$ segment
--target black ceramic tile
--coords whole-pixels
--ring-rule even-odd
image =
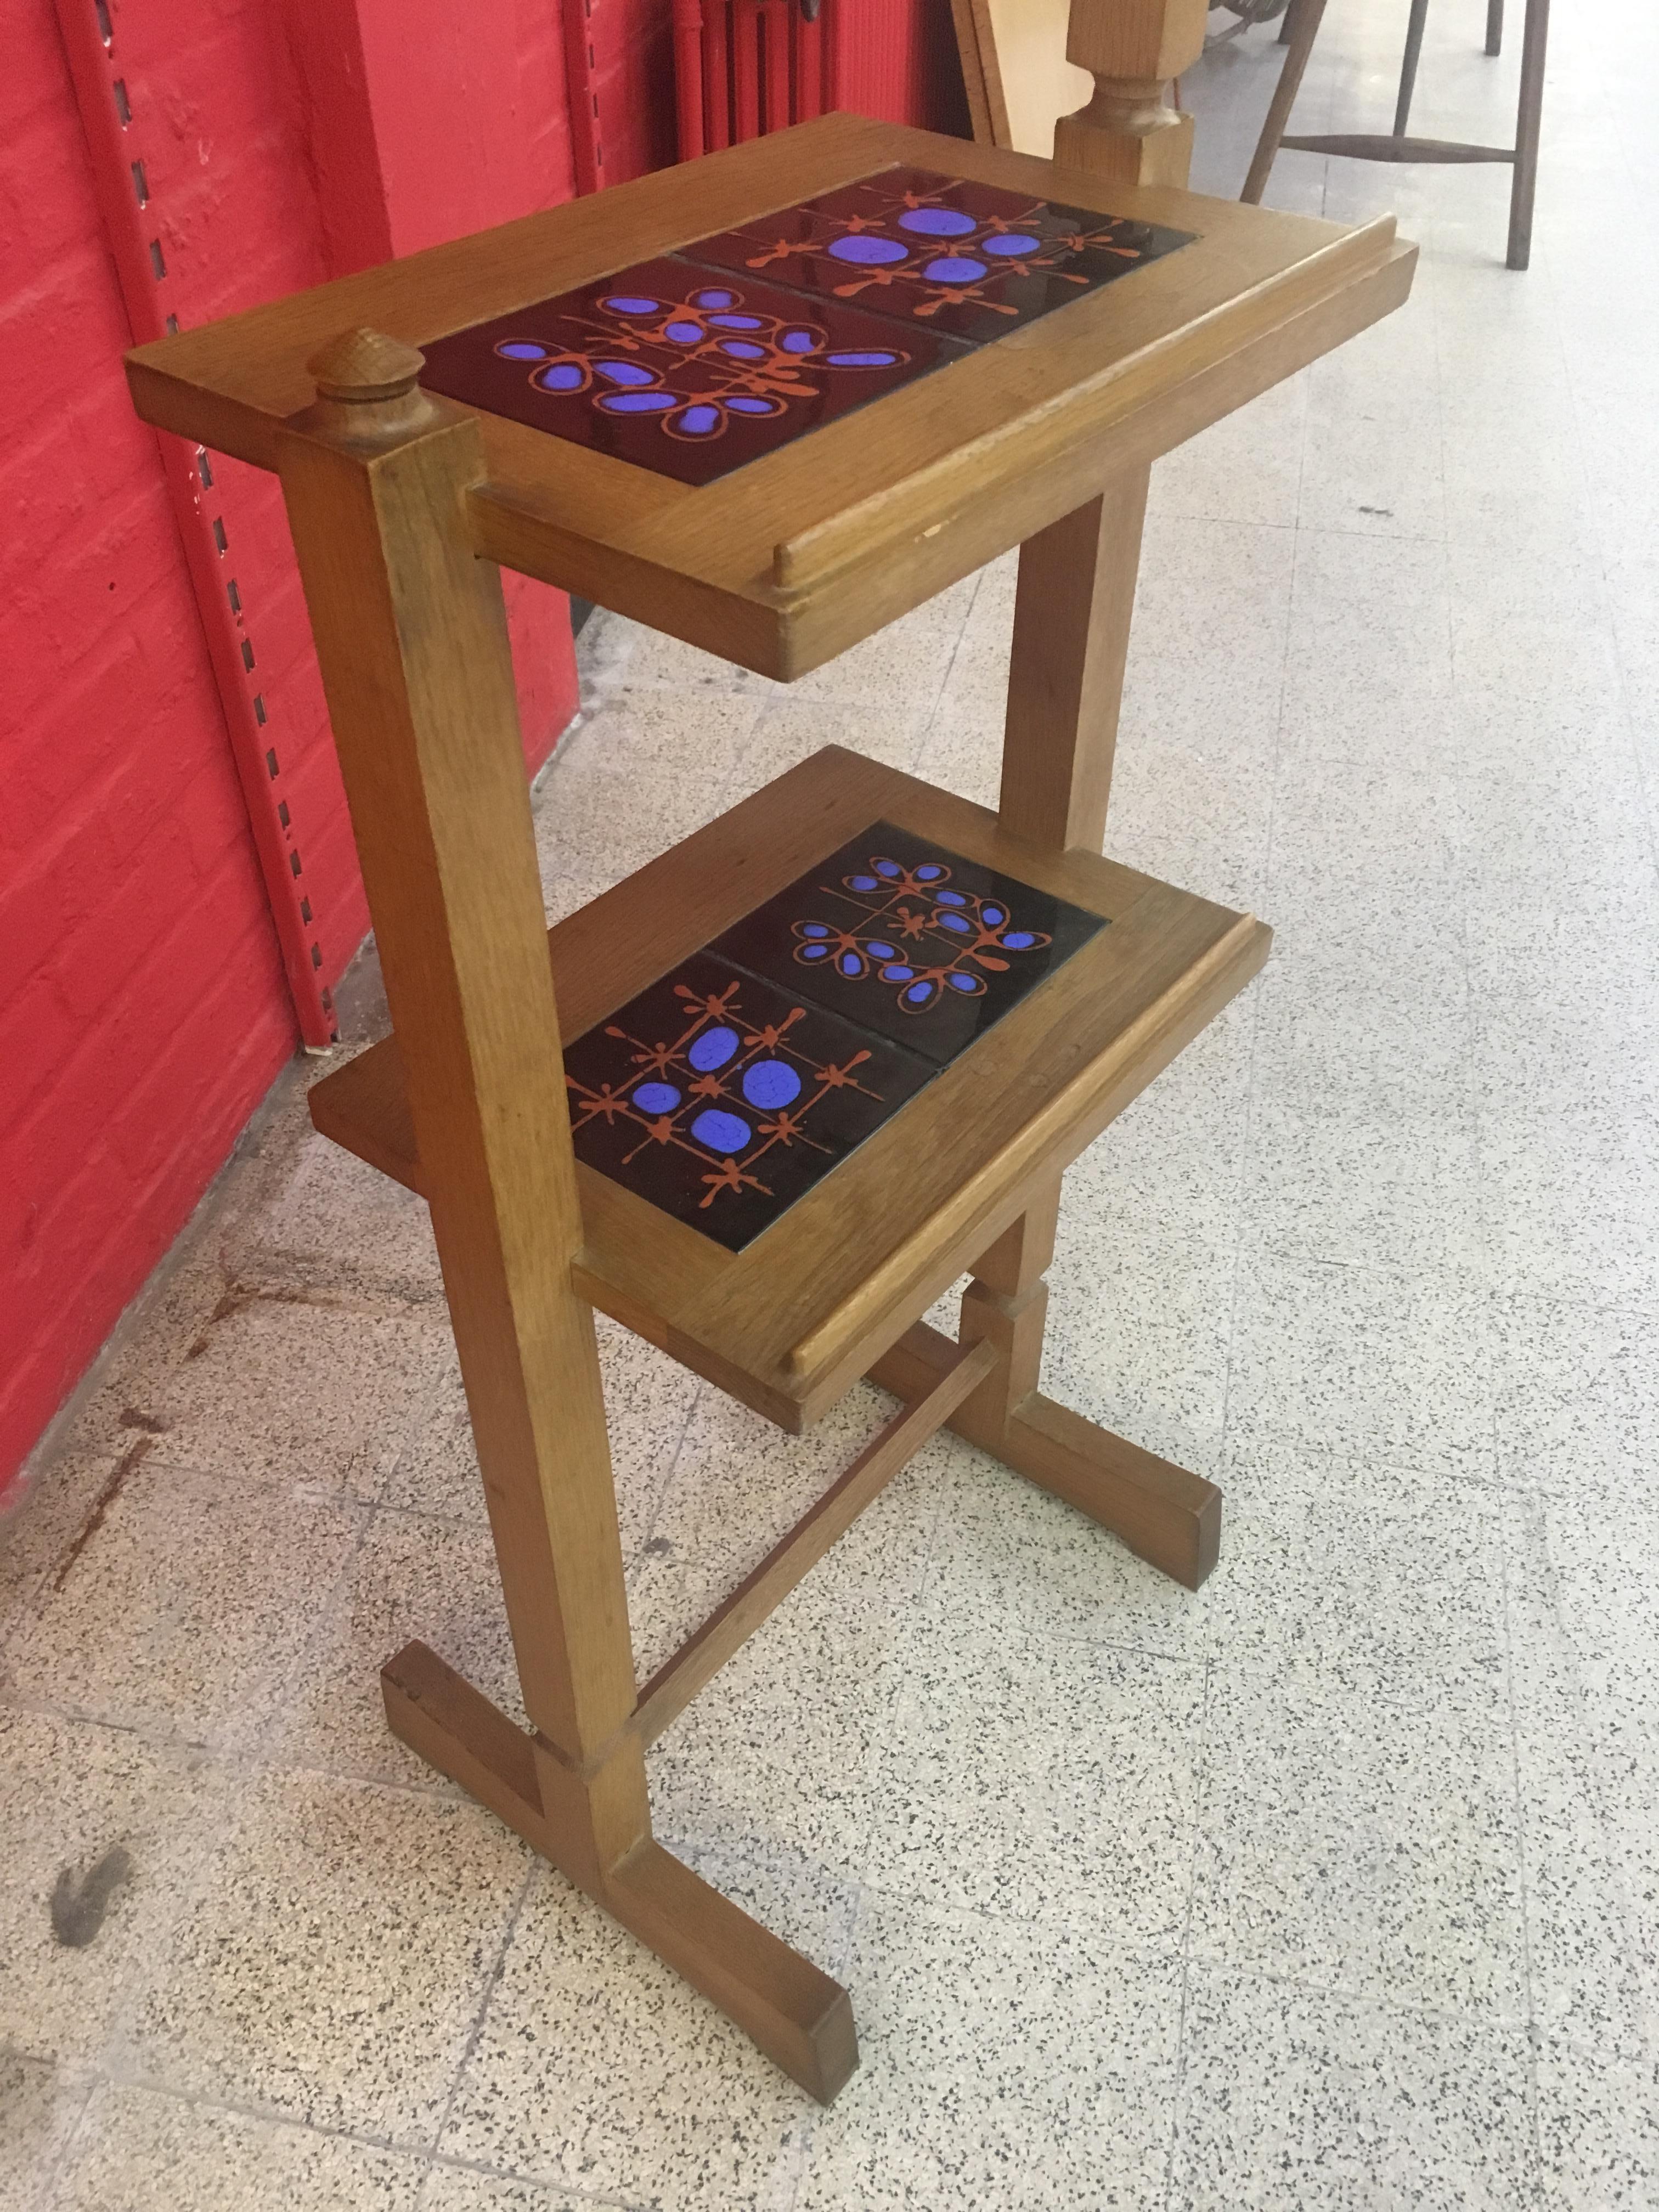
[[[975,344],[986,343],[1191,240],[1188,234],[1088,212],[934,173],[898,167],[682,249],[689,259],[789,285],[819,299],[851,301],[884,317],[947,331]]]
[[[879,820],[715,940],[708,950],[942,1066],[954,1059],[1105,925],[1103,918],[1012,880]]]
[[[740,1250],[918,1092],[938,1071],[933,1063],[823,1012],[786,975],[782,990],[701,951],[568,1047],[564,1055],[575,1152],[578,1158],[734,1251]]]
[[[673,258],[649,262],[426,345],[422,383],[432,390],[692,485],[702,485],[964,354],[967,349],[939,331],[903,331],[834,298],[809,302],[751,274],[715,275]]]

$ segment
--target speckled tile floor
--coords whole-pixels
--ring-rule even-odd
[[[680,2212],[1589,2212],[1659,2205],[1659,623],[1658,18],[1628,0],[1557,21],[1534,270],[1503,271],[1504,173],[1370,169],[1285,155],[1272,197],[1347,218],[1393,204],[1427,250],[1409,308],[1158,468],[1109,844],[1117,856],[1264,914],[1279,930],[1269,973],[1074,1169],[1053,1287],[1049,1387],[1102,1420],[1223,1480],[1231,1516],[1223,1565],[1195,1599],[951,1439],[933,1443],[653,1754],[659,1823],[677,1849],[852,1984],[865,2066],[830,2112],[812,2108],[714,2012],[383,1732],[374,1667],[418,1630],[510,1705],[513,1674],[422,1208],[306,1132],[301,1067],[286,1079],[59,1436],[0,1552],[0,2203],[7,2212],[541,2212],[593,2203]],[[993,793],[1013,570],[1001,562],[789,693],[605,617],[586,637],[589,708],[537,796],[549,903],[563,911],[826,739],[864,747],[978,797]],[[640,1645],[647,1663],[772,1540],[876,1411],[866,1391],[795,1448],[608,1324],[602,1338]],[[1429,134],[1499,136],[1516,69],[1478,56],[1480,9],[1434,9],[1417,122]],[[1387,114],[1402,7],[1334,8],[1302,112],[1313,124]],[[1260,32],[1194,71],[1200,185],[1235,191],[1278,54]]]

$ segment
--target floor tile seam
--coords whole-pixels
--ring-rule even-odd
[[[428,2147],[429,2154],[435,2158],[453,2117],[456,2103],[478,2047],[488,2014],[504,1973],[507,1962],[526,1902],[541,1879],[544,1861],[532,1851],[501,1932],[493,1960],[483,1984],[459,2054],[452,2072],[448,2090]]]
[[[105,1712],[25,1692],[9,1681],[0,1684],[0,1712],[9,1711],[56,1723],[68,1728],[88,1728],[141,1744],[152,1752],[199,1755],[231,1772],[249,1764],[249,1747],[207,1737],[188,1737],[175,1729],[160,1727],[142,1719],[121,1719]]]
[[[462,1785],[384,1773],[363,1773],[327,1766],[311,1758],[288,1761],[279,1757],[280,1746],[273,1746],[268,1752],[243,1762],[250,1794],[261,1784],[281,1785],[289,1783],[320,1784],[334,1790],[371,1794],[380,1798],[434,1809],[464,1812],[471,1818],[488,1822],[489,1831],[506,1838],[516,1832]]]
[[[336,2141],[416,2161],[430,2162],[432,2153],[417,2140],[313,2119],[295,2118],[294,2112],[251,2098],[239,2098],[193,2089],[136,2064],[108,2069],[100,2086],[106,2091],[130,2090],[161,2098],[177,2106],[216,2113],[269,2126],[293,2135],[308,2136]]]
[[[1413,1285],[1436,1286],[1467,1297],[1489,1297],[1492,1285],[1492,1271],[1487,1264],[1467,1261],[1442,1263],[1432,1267],[1394,1261],[1385,1258],[1360,1261],[1309,1261],[1305,1254],[1282,1250],[1268,1237],[1251,1237],[1248,1223],[1240,1230],[1247,1243],[1247,1255],[1282,1261],[1294,1266],[1316,1266],[1345,1277],[1365,1276],[1403,1291]]]
[[[962,654],[985,581],[985,570],[981,568],[976,585],[931,696],[930,703],[916,713],[917,733],[909,750],[909,773],[918,775],[958,660]]]
[[[1392,1445],[1388,1446],[1388,1465],[1400,1471],[1413,1473],[1435,1481],[1478,1492],[1492,1492],[1520,1498],[1528,1494],[1521,1486],[1504,1483],[1498,1475],[1478,1471],[1493,1460],[1492,1446],[1482,1444],[1469,1445],[1467,1455],[1480,1463],[1476,1471],[1446,1462],[1407,1462]],[[1294,1446],[1311,1443],[1350,1455],[1359,1455],[1370,1449],[1370,1440],[1363,1431],[1350,1429],[1334,1440],[1324,1435],[1311,1438],[1283,1426],[1262,1421],[1250,1413],[1243,1433]]]
[[[71,2093],[79,2100],[74,2121],[38,2180],[39,2193],[30,2200],[29,2212],[52,2212],[58,2202],[63,2184],[72,2177],[76,2166],[90,2142],[91,2111],[107,2078],[100,2072],[72,2085]],[[52,2071],[58,2084],[64,2080],[63,2069],[53,2065]]]
[[[1193,1698],[1201,1708],[1206,1686],[1204,1678],[1208,1662],[1203,1652],[1154,1650],[1115,1637],[1104,1638],[1057,1627],[1030,1619],[1017,1603],[1012,1610],[1026,1634],[1025,1649],[1018,1656],[1029,1664],[1035,1652],[1054,1645],[1064,1649],[1077,1647],[1147,1662],[1148,1671],[1155,1669],[1172,1684],[1171,1695],[1180,1695],[1176,1684],[1181,1676],[1190,1678]],[[948,1660],[937,1679],[946,1679],[1010,1663],[1005,1647],[988,1634],[984,1646],[970,1658]],[[890,1653],[902,1668],[908,1655],[902,1627],[896,1632]],[[902,1677],[907,1694],[923,1686],[923,1679],[908,1671]],[[1104,1529],[1095,1530],[1104,1542],[1114,1540]],[[941,1567],[948,1573],[951,1563],[947,1556],[940,1560]],[[919,1599],[917,1613],[925,1609]]]
[[[636,1561],[644,1559],[647,1545],[656,1538],[665,1511],[668,1509],[682,1472],[681,1462],[698,1410],[706,1401],[715,1402],[725,1396],[716,1385],[699,1376],[689,1395],[686,1413],[672,1451],[664,1455],[665,1467],[657,1483],[649,1515],[642,1518],[641,1533],[635,1556]]]
[[[1185,2076],[1188,2051],[1187,2025],[1191,1979],[1193,1929],[1195,1913],[1200,1840],[1200,1816],[1202,1792],[1202,1771],[1195,1764],[1194,1778],[1194,1809],[1191,1867],[1179,1952],[1180,1978],[1175,2053],[1170,2085],[1169,2133],[1163,2201],[1164,2212],[1176,2212],[1175,2196],[1181,2130],[1182,2093]],[[1206,1665],[1200,1736],[1200,1750],[1207,1741],[1214,1660]]]
[[[298,1641],[285,1667],[274,1666],[261,1678],[259,1687],[269,1690],[268,1708],[246,1746],[250,1763],[264,1768],[299,1714],[299,1691],[307,1680],[323,1672],[319,1663],[349,1607],[357,1568],[367,1550],[381,1508],[366,1501],[359,1515],[356,1537],[339,1565],[321,1604],[312,1607],[307,1631]]]
[[[1522,1785],[1518,1716],[1516,1711],[1513,1605],[1516,1561],[1514,1547],[1506,1540],[1501,1547],[1506,1662],[1505,1701],[1508,1717],[1516,1826],[1516,1843],[1521,1914],[1522,1966],[1527,2016],[1526,2078],[1528,2121],[1536,2172],[1542,2175],[1543,2159],[1538,2075],[1539,1990],[1533,1948],[1533,1905],[1529,1869],[1528,1809]]]
[[[1250,992],[1249,1048],[1243,1089],[1244,1103],[1231,1207],[1231,1286],[1228,1306],[1226,1364],[1224,1374],[1219,1425],[1219,1447],[1224,1465],[1229,1447],[1234,1381],[1237,1370],[1244,1270],[1244,1197],[1258,1115],[1265,1000],[1258,981]],[[1264,900],[1273,877],[1277,800],[1285,750],[1285,718],[1288,696],[1297,578],[1301,568],[1302,533],[1299,526],[1292,530],[1280,629],[1271,765],[1267,777],[1267,802],[1261,828],[1258,881]],[[1308,427],[1305,406],[1298,427],[1297,514],[1299,518],[1307,456]]]
[[[1283,1710],[1315,1705],[1325,1711],[1336,1707],[1389,1721],[1395,1726],[1426,1729],[1431,1722],[1454,1723],[1460,1743],[1483,1737],[1488,1748],[1509,1740],[1508,1721],[1496,1710],[1502,1686],[1494,1681],[1488,1698],[1479,1694],[1486,1686],[1471,1669],[1466,1673],[1465,1691],[1439,1702],[1425,1695],[1411,1698],[1391,1693],[1385,1685],[1340,1679],[1340,1659],[1328,1656],[1315,1660],[1310,1677],[1291,1678],[1270,1659],[1233,1658],[1218,1648],[1215,1688],[1220,1693],[1239,1684],[1280,1692]]]
[[[592,2193],[567,2181],[549,2182],[524,2169],[434,2153],[429,2159],[417,2209],[426,2205],[435,2176],[450,2173],[476,2176],[484,2180],[519,2184],[545,2197],[553,2210],[567,2203],[594,2208],[594,2212],[660,2212],[660,2201]]]
[[[1176,1967],[1182,1957],[1181,1936],[1152,1940],[1123,1932],[1119,1922],[1090,1917],[1074,1893],[1067,1897],[1064,1914],[993,1910],[896,1885],[878,1876],[848,1872],[845,1876],[848,1887],[858,1892],[860,1902],[854,1932],[855,1944],[872,1916],[884,1908],[902,1910],[957,1929],[1023,1931],[1029,1936],[1049,1932],[1085,1938],[1091,1949],[1149,1967]]]
[[[98,2073],[106,2081],[118,2077],[130,2047],[133,2024],[148,1995],[161,1984],[179,1932],[196,1917],[220,1853],[241,1830],[246,1798],[246,1761],[239,1759],[217,1761],[224,1793],[216,1817],[210,1817],[197,1835],[181,1829],[187,1838],[174,1869],[167,1904],[136,1948],[123,1975],[96,2063]]]
[[[1519,2050],[1529,2047],[1532,2032],[1524,2010],[1513,2013],[1487,2012],[1474,2007],[1411,2002],[1363,1987],[1348,1986],[1234,1960],[1200,1946],[1191,1954],[1190,1968],[1194,1978],[1243,1982],[1258,1989],[1289,1992],[1333,2005],[1365,2011],[1397,2023],[1429,2029],[1447,2027],[1467,2029],[1512,2042]]]
[[[920,777],[955,669],[964,647],[974,615],[985,586],[986,568],[980,568],[976,584],[933,695],[931,705],[918,716],[918,734],[910,751],[910,773]],[[1010,619],[1011,651],[1012,616]]]
[[[153,1437],[141,1464],[145,1471],[176,1482],[186,1478],[212,1490],[231,1505],[244,1500],[279,1504],[311,1504],[353,1520],[375,1510],[377,1501],[362,1491],[351,1489],[344,1484],[301,1475],[283,1475],[230,1465],[216,1455],[195,1459],[179,1456],[167,1449],[168,1430]],[[68,1587],[71,1573],[66,1573],[54,1589]],[[84,1553],[94,1549],[89,1541]]]

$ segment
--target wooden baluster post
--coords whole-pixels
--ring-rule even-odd
[[[1095,76],[1096,92],[1086,106],[1055,124],[1055,161],[1127,184],[1185,186],[1188,178],[1193,119],[1170,105],[1170,83],[1201,54],[1207,12],[1206,0],[1072,0],[1066,57]]]

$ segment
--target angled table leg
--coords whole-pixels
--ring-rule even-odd
[[[1147,470],[1129,471],[1104,494],[1024,543],[1020,556],[1000,809],[1002,824],[1027,843],[1053,850],[1102,848],[1147,491]],[[1057,1177],[1033,1188],[1026,1210],[976,1261],[961,1309],[961,1340],[991,1343],[1000,1354],[995,1368],[952,1415],[950,1425],[1021,1474],[1087,1512],[1161,1571],[1195,1589],[1215,1564],[1219,1542],[1221,1494],[1212,1484],[1100,1428],[1038,1392],[1048,1291],[1043,1277],[1054,1252],[1061,1187]],[[957,1352],[946,1338],[919,1323],[872,1370],[872,1379],[911,1398],[936,1385]]]
[[[486,473],[477,421],[416,388],[421,356],[396,341],[360,331],[334,342],[311,364],[321,398],[278,434],[280,469],[402,1059],[531,1733],[520,1731],[422,1646],[398,1654],[382,1679],[393,1731],[496,1812],[728,2014],[801,2086],[827,2101],[857,2064],[846,1991],[702,1881],[653,1840],[641,1741],[630,1725],[636,1691],[592,1313],[571,1279],[581,1235],[561,1047],[499,572],[476,555],[465,531],[465,492]]]

